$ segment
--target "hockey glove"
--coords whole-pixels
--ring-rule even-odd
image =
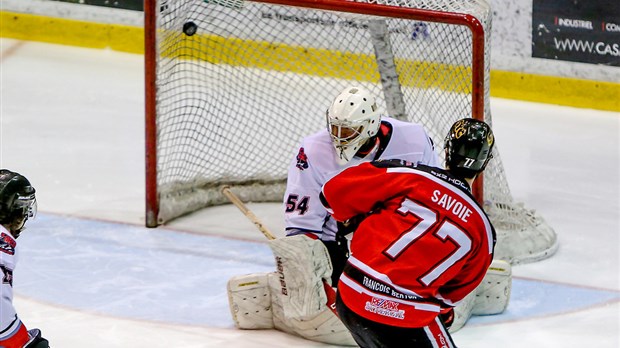
[[[454,313],[454,308],[452,307],[442,307],[439,316],[443,323],[446,328],[446,329],[450,329],[454,321],[455,316]]]
[[[349,254],[348,242],[346,238],[337,232],[335,241],[322,241],[327,248],[333,269],[331,277],[331,283],[332,287],[337,287],[338,282],[346,264]]]
[[[48,340],[42,337],[41,335],[41,331],[38,329],[32,329],[28,331],[28,332],[31,339],[26,345],[24,348],[50,348]]]

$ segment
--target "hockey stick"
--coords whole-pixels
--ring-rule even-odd
[[[269,230],[247,206],[231,191],[229,186],[225,185],[221,190],[224,195],[254,224],[267,239],[272,240],[276,239],[275,235]],[[337,316],[336,308],[335,304],[336,294],[335,290],[323,279],[323,285],[327,298],[327,307]]]
[[[224,195],[254,224],[259,230],[267,239],[272,240],[276,239],[275,235],[269,231],[269,230],[247,206],[231,191],[229,186],[223,186],[221,190]]]

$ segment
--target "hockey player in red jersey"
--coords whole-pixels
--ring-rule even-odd
[[[338,286],[337,309],[340,318],[361,347],[455,347],[451,337],[440,317],[440,313],[454,307],[480,284],[492,261],[495,242],[495,231],[487,216],[470,192],[471,183],[484,169],[490,159],[494,140],[492,131],[486,123],[472,119],[462,119],[452,126],[445,140],[446,170],[399,160],[391,160],[366,163],[345,170],[324,184],[321,196],[322,202],[333,217],[340,222],[360,221],[351,242],[351,252]]]
[[[24,228],[26,221],[35,217],[37,207],[34,189],[25,177],[17,173],[4,169],[0,169],[0,267],[4,273],[1,287],[0,312],[0,348],[49,348],[48,341],[42,337],[39,329],[27,330],[18,316],[12,303],[13,295],[12,285],[13,281],[13,274],[16,264],[18,253],[16,240]]]

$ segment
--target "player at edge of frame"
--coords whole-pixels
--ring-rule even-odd
[[[0,267],[3,272],[3,277],[0,304],[0,347],[9,348],[49,348],[48,340],[42,338],[40,329],[27,329],[18,316],[13,305],[13,273],[18,257],[18,250],[17,239],[23,231],[28,220],[36,218],[37,206],[34,188],[24,176],[6,169],[0,169]]]

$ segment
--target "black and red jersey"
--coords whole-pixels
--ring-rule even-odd
[[[400,327],[422,327],[428,325],[438,314],[441,307],[454,306],[477,287],[482,280],[492,260],[495,241],[495,231],[487,216],[471,194],[468,184],[442,169],[412,164],[397,159],[362,164],[345,170],[324,184],[321,196],[323,203],[336,220],[345,221],[360,215],[367,215],[357,228],[351,243],[351,256],[337,287],[343,302],[358,315],[377,322]]]

